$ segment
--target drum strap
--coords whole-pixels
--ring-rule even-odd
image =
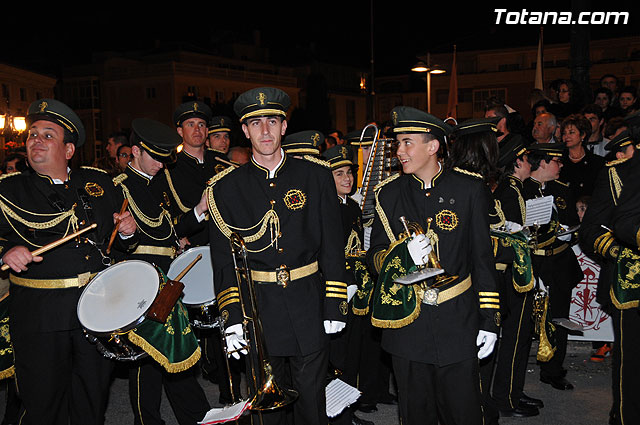
[[[10,274],[9,279],[13,284],[20,286],[39,289],[60,289],[85,286],[97,273],[87,272],[72,278],[50,279],[31,279],[19,277],[12,274]]]
[[[133,254],[144,255],[152,255],[167,256],[175,259],[176,253],[176,248],[172,247],[164,247],[144,245],[139,245],[133,253]]]

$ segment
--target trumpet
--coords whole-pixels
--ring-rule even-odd
[[[248,262],[247,248],[243,239],[239,234],[233,233],[230,238],[231,247],[238,287],[243,318],[243,337],[247,344],[247,373],[250,384],[249,392],[251,397],[250,410],[259,412],[276,409],[293,403],[298,397],[297,391],[279,387],[273,374],[264,338],[262,325],[259,314],[254,284]],[[247,288],[251,314],[247,314],[243,291],[243,286]]]

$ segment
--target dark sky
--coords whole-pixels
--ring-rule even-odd
[[[32,11],[17,12],[18,19],[3,22],[0,26],[4,40],[0,61],[56,75],[62,63],[88,63],[92,51],[145,49],[153,46],[156,41],[179,43],[211,52],[230,40],[251,39],[254,30],[260,30],[263,45],[270,47],[272,61],[283,65],[294,64],[309,58],[315,58],[322,61],[370,67],[370,0],[344,0],[340,2],[281,2],[265,5],[248,2],[208,2],[188,3],[172,2],[170,7],[162,8],[158,2],[147,8],[133,5],[137,2],[86,3],[85,8],[69,10],[55,9],[32,15]],[[465,8],[461,2],[407,1],[386,1],[374,0],[374,36],[376,75],[403,73],[416,62],[416,56],[429,50],[433,53],[451,52],[455,43],[459,51],[483,48],[495,48],[537,44],[539,25],[496,25],[496,8],[518,11],[571,10],[571,2],[531,2],[527,5],[514,2],[504,5],[490,5],[486,2],[475,2]],[[630,11],[631,19],[628,25],[590,25],[591,38],[640,35],[640,19],[634,15],[630,2],[607,2],[610,11]],[[544,40],[548,43],[569,42],[570,25],[546,25]],[[581,10],[600,11],[603,7],[594,7],[586,0]]]

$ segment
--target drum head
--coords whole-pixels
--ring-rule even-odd
[[[215,294],[213,284],[213,272],[209,246],[201,246],[187,250],[176,258],[170,266],[167,276],[169,279],[173,279],[179,274],[201,253],[202,257],[188,272],[180,281],[185,285],[184,291],[183,303],[187,305],[201,305],[215,300]]]
[[[160,280],[157,269],[149,263],[139,260],[127,260],[111,266],[96,275],[82,292],[77,308],[78,318],[83,327],[95,333],[108,333],[125,328],[134,323],[144,315],[155,299],[158,293]]]

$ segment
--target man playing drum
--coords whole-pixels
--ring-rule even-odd
[[[3,213],[0,223],[2,262],[11,268],[10,308],[11,338],[14,347],[16,375],[25,411],[21,419],[21,424],[99,424],[103,422],[110,379],[111,364],[87,341],[76,315],[76,308],[82,289],[96,273],[105,268],[104,251],[116,221],[121,221],[114,247],[123,250],[132,249],[137,240],[135,222],[128,212],[117,214],[122,203],[122,196],[114,187],[110,177],[104,172],[86,168],[71,171],[68,165],[75,151],[85,140],[84,128],[78,116],[67,105],[52,99],[41,99],[31,104],[27,114],[28,137],[26,143],[28,161],[33,171],[9,174],[0,181],[0,207]],[[39,256],[32,255],[31,251],[56,241],[96,222],[96,228]]]

